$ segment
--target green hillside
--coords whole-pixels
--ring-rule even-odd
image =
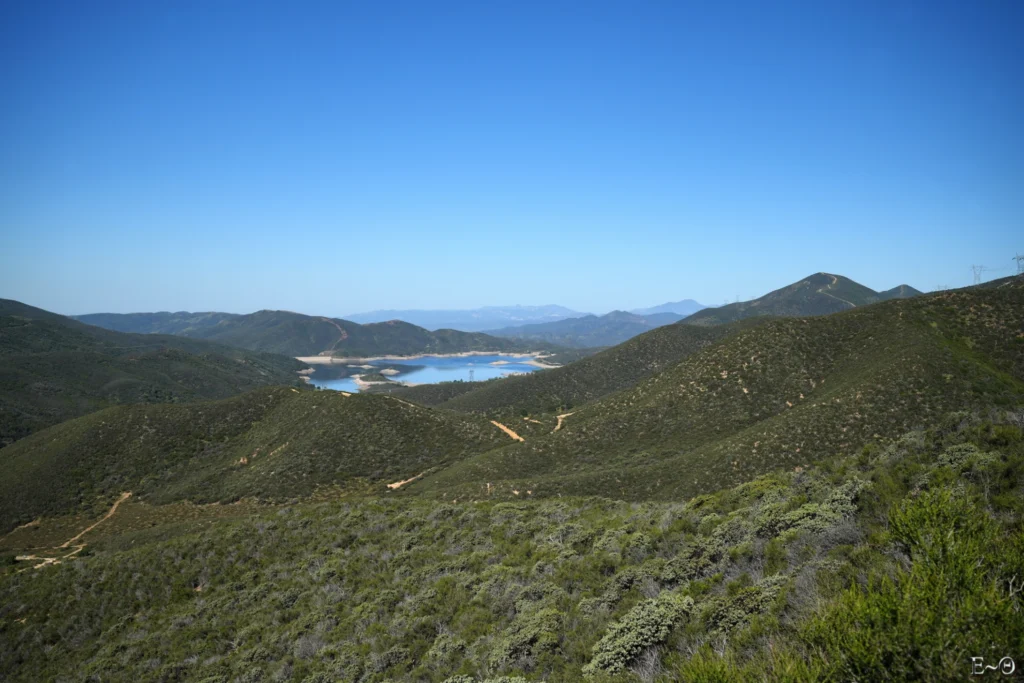
[[[763,316],[796,317],[825,315],[875,303],[884,299],[909,297],[918,292],[905,284],[881,294],[871,289],[842,276],[825,273],[817,273],[788,286],[771,292],[757,299],[701,310],[686,318],[684,324],[701,325],[716,325],[751,317]]]
[[[12,681],[63,680],[329,681],[378,683],[403,680],[457,683],[697,681],[961,681],[969,678],[972,655],[992,663],[1024,647],[1024,597],[1017,588],[1024,569],[1021,412],[997,414],[995,423],[964,413],[937,419],[933,428],[859,449],[858,454],[799,471],[780,471],[740,486],[712,491],[685,502],[631,504],[594,498],[438,503],[420,500],[340,500],[227,514],[225,508],[153,508],[132,504],[83,538],[88,544],[57,564],[34,570],[0,569],[0,678]]]
[[[827,454],[848,453],[870,438],[889,436],[932,421],[947,411],[992,405],[1011,405],[1024,399],[1024,282],[1019,277],[989,286],[882,303],[830,316],[770,320],[719,340],[629,388],[573,410],[560,429],[466,460],[417,482],[411,489],[442,498],[509,494],[513,490],[532,490],[536,495],[589,494],[636,499],[682,499],[721,485],[741,482],[777,467],[804,466]],[[463,406],[485,387],[442,404],[447,407]]]
[[[488,333],[496,336],[528,341],[538,341],[573,348],[586,348],[614,346],[645,332],[658,327],[676,322],[686,316],[670,312],[664,312],[641,315],[619,311],[614,311],[602,316],[589,315],[582,317],[565,319],[553,322],[531,324],[494,330]]]
[[[263,353],[254,353],[204,341],[164,335],[137,335],[109,331],[13,301],[0,299],[0,445],[6,444],[47,426],[115,404],[143,402],[176,402],[226,397],[261,386],[297,383],[296,371],[306,366],[291,358]]]
[[[312,316],[286,311],[264,310],[244,315],[217,313],[184,313],[91,314],[76,317],[81,321],[115,330],[137,332],[167,332],[188,337],[209,340],[249,350],[281,354],[296,357],[322,355],[365,357],[384,355],[445,354],[474,351],[516,352],[551,348],[550,344],[528,344],[485,334],[445,330],[430,331],[401,321],[361,324],[335,318]]]
[[[170,334],[187,336],[191,333],[212,327],[223,321],[238,317],[234,314],[215,312],[157,312],[153,313],[134,313],[126,314],[104,313],[71,316],[81,322],[110,330],[122,332],[152,334]]]
[[[634,384],[642,378],[664,370],[676,362],[749,325],[743,322],[737,325],[708,328],[678,325],[660,327],[612,348],[562,367],[528,375],[514,376],[479,384],[479,388],[457,387],[450,399],[439,403],[442,407],[460,411],[518,415],[536,415],[567,410]],[[433,393],[424,388],[414,387],[403,391],[403,396],[412,400]]]
[[[43,515],[52,516],[105,505],[123,491],[131,491],[136,498],[155,503],[187,500],[198,502],[232,501],[244,497],[279,500],[310,495],[320,487],[361,485],[359,481],[381,485],[421,475],[424,471],[506,443],[512,440],[487,420],[438,411],[383,397],[269,387],[222,401],[180,405],[120,406],[97,412],[50,428],[4,448],[0,454],[4,475],[0,480],[0,532]]]

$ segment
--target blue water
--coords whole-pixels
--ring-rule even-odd
[[[532,372],[541,368],[521,362],[521,358],[499,354],[462,357],[451,357],[429,356],[412,359],[394,359],[352,362],[355,364],[377,366],[395,366],[399,365],[420,366],[390,377],[393,381],[414,384],[430,384],[457,380],[470,381],[472,371],[472,380],[479,381],[511,375]],[[358,392],[359,388],[352,378],[330,380],[311,379],[311,383],[316,386],[337,391]],[[505,365],[492,365],[495,361],[506,361]]]

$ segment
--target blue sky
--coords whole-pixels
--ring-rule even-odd
[[[334,315],[378,308],[448,308],[552,302],[595,313],[691,297],[708,304],[751,298],[820,270],[843,274],[879,290],[905,282],[922,289],[970,284],[970,264],[985,264],[1005,276],[1024,245],[1024,4],[1013,0],[903,2],[892,0],[720,3],[648,2],[254,2],[9,2],[0,4],[0,295],[69,314],[99,311],[284,309]]]

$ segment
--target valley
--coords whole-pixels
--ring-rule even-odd
[[[638,680],[651,660],[680,678],[818,680],[880,674],[874,653],[917,651],[920,671],[939,681],[963,655],[942,645],[955,633],[965,644],[1017,642],[1019,597],[999,587],[1024,568],[1019,526],[1024,518],[1024,279],[911,297],[865,298],[830,314],[821,312],[823,298],[858,299],[846,280],[831,275],[818,292],[797,283],[785,314],[664,325],[555,366],[548,355],[464,350],[454,354],[259,356],[289,379],[284,386],[239,387],[231,396],[99,404],[0,448],[0,640],[0,672],[12,680],[65,676],[69,670],[232,680],[246,676],[309,677],[362,681]],[[124,337],[205,350],[206,340],[101,330],[24,307],[9,318],[18,335],[3,338],[13,360],[74,344],[115,345]],[[992,615],[984,628],[938,608],[955,590],[930,576],[964,570],[957,591]],[[525,375],[402,386],[403,376],[443,367]],[[965,541],[934,555],[922,529],[948,539],[952,530],[971,529]],[[909,618],[893,600],[913,601],[915,620],[931,619],[928,636],[906,636]],[[993,542],[1009,551],[968,569],[960,561]],[[365,377],[361,391],[314,389],[323,386]],[[767,632],[777,645],[770,659],[756,643]],[[896,609],[881,622],[849,617]],[[75,617],[59,615],[56,606],[75,599]],[[910,561],[897,561],[891,548],[902,548]]]

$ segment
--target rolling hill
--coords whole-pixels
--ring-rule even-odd
[[[686,318],[684,324],[703,325],[714,325],[757,316],[795,317],[825,315],[867,305],[891,298],[907,298],[921,293],[906,285],[901,285],[884,293],[880,293],[842,276],[825,273],[816,273],[788,286],[771,292],[757,299],[704,309]]]
[[[1024,567],[1020,478],[1024,457],[1022,432],[1004,413],[991,421],[963,414],[817,467],[776,472],[736,487],[716,489],[688,501],[629,503],[592,497],[537,500],[526,490],[515,501],[430,501],[397,494],[398,499],[339,497],[301,505],[153,506],[130,499],[101,517],[39,522],[0,539],[0,669],[3,680],[264,680],[487,683],[651,680],[712,681],[959,681],[968,678],[971,653],[1015,652],[1024,639],[1023,598],[1014,589]],[[12,566],[20,542],[32,548]]]
[[[758,323],[754,321],[713,327],[669,325],[657,328],[619,345],[561,367],[542,372],[477,383],[450,383],[413,387],[395,390],[395,396],[463,412],[480,412],[496,417],[519,418],[528,415],[543,415],[564,411],[634,385],[643,378],[653,375],[722,338]]]
[[[474,351],[514,352],[538,350],[537,346],[482,334],[446,329],[432,331],[398,320],[363,325],[346,320],[281,311],[264,310],[245,315],[218,313],[186,313],[89,314],[75,317],[82,322],[120,331],[139,332],[166,332],[187,337],[214,341],[244,349],[300,357],[322,355],[365,357],[384,355],[445,354]]]
[[[1024,399],[1024,280],[1016,278],[986,286],[881,303],[829,316],[774,319],[727,336],[683,357],[679,362],[623,390],[569,411],[554,432],[552,421],[533,438],[460,462],[417,483],[412,490],[442,497],[480,496],[485,481],[490,495],[529,488],[537,495],[585,494],[638,499],[682,499],[720,485],[737,483],[774,468],[804,466],[829,453],[849,453],[871,438],[892,436],[921,424],[930,424],[947,411],[980,409],[987,405],[1013,406]],[[439,404],[446,407],[489,407],[474,396],[484,388]]]
[[[18,680],[94,677],[116,680],[422,680],[437,683],[665,680],[961,680],[971,652],[1012,652],[1024,638],[1023,595],[1014,589],[1023,569],[1021,472],[1024,465],[1024,278],[1010,278],[976,287],[878,303],[825,316],[759,317],[718,325],[661,327],[562,369],[461,387],[430,408],[406,402],[420,386],[390,397],[266,387],[215,402],[111,407],[46,429],[0,450],[0,678]]]
[[[105,330],[11,300],[0,300],[0,445],[6,444],[47,426],[116,404],[142,402],[177,402],[228,397],[263,385],[296,385],[297,371],[307,366],[289,357],[249,352],[210,342],[167,335],[135,335]]]
[[[531,342],[538,342],[573,348],[585,348],[614,346],[652,329],[680,321],[684,316],[669,312],[656,313],[648,315],[638,315],[621,311],[614,311],[602,316],[587,316],[562,320],[556,322],[510,327],[488,331],[489,335]]]
[[[245,497],[280,500],[311,495],[320,488],[354,486],[360,481],[380,486],[420,475],[427,470],[503,444],[512,440],[486,419],[425,408],[382,396],[348,395],[280,387],[255,390],[229,399],[180,405],[138,405],[114,407],[59,424],[2,449],[3,476],[0,480],[0,529],[5,530],[39,516],[68,514],[96,504],[104,506],[124,490],[151,504],[187,500],[199,503],[228,502]]]

